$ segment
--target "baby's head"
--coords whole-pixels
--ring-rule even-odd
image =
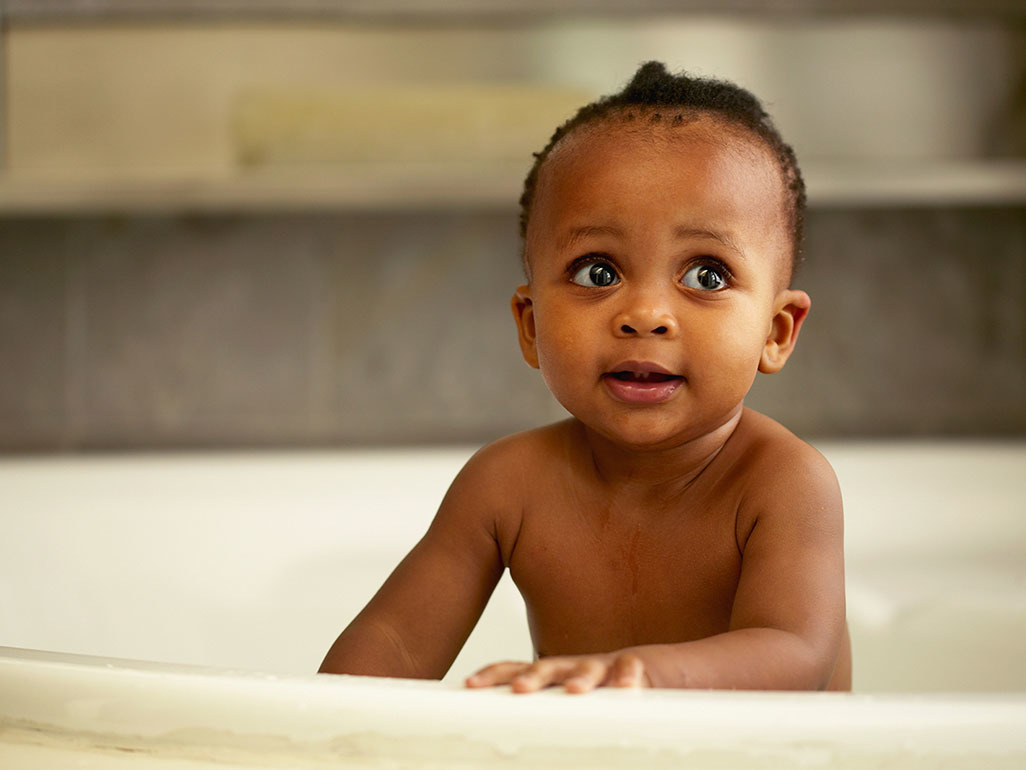
[[[524,244],[523,261],[528,280],[531,275],[528,248],[528,235],[540,174],[551,154],[573,134],[601,127],[639,132],[662,125],[671,128],[688,124],[703,118],[714,121],[724,137],[743,143],[758,144],[771,154],[779,170],[782,186],[782,222],[786,228],[790,250],[785,261],[784,285],[788,285],[801,259],[806,201],[805,185],[794,151],[782,138],[757,98],[746,90],[729,82],[669,74],[661,62],[649,62],[641,66],[631,81],[622,91],[582,107],[574,116],[558,128],[544,149],[535,155],[535,162],[526,178],[520,201],[520,230]]]
[[[661,64],[645,64],[623,92],[589,105],[559,129],[538,158],[526,182],[522,205],[526,283],[517,289],[511,302],[525,361],[540,370],[553,395],[580,422],[608,438],[633,447],[673,446],[734,423],[757,373],[779,372],[790,355],[811,302],[806,293],[789,287],[801,242],[804,189],[793,151],[782,141],[755,97],[731,84],[668,75]]]

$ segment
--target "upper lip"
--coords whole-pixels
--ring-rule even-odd
[[[622,372],[629,372],[640,375],[651,374],[658,374],[676,377],[682,376],[675,373],[658,364],[652,362],[624,361],[612,367],[605,375],[611,375]]]

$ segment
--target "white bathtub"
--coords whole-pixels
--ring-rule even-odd
[[[603,692],[580,698],[553,691],[530,697],[460,690],[458,680],[483,661],[531,655],[522,604],[506,578],[446,681],[431,683],[312,675],[328,646],[426,527],[449,481],[471,450],[124,456],[0,459],[0,768],[99,767],[555,767],[781,767],[1026,767],[1026,443],[821,445],[841,478],[846,504],[849,612],[855,655],[855,694]]]

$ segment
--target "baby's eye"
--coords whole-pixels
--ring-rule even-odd
[[[574,273],[571,279],[573,283],[584,286],[593,287],[604,287],[619,283],[619,278],[612,266],[604,262],[593,262],[582,267]]]
[[[688,269],[681,280],[687,287],[704,291],[717,291],[726,287],[727,283],[727,274],[725,269],[706,264],[700,264]]]

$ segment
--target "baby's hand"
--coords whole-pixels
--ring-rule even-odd
[[[599,686],[628,687],[645,687],[650,685],[642,659],[630,652],[619,652],[600,655],[558,656],[543,658],[533,663],[515,662],[503,662],[489,665],[466,679],[466,687],[475,688],[510,684],[514,693],[530,693],[546,687],[562,685],[568,693],[586,693]]]

